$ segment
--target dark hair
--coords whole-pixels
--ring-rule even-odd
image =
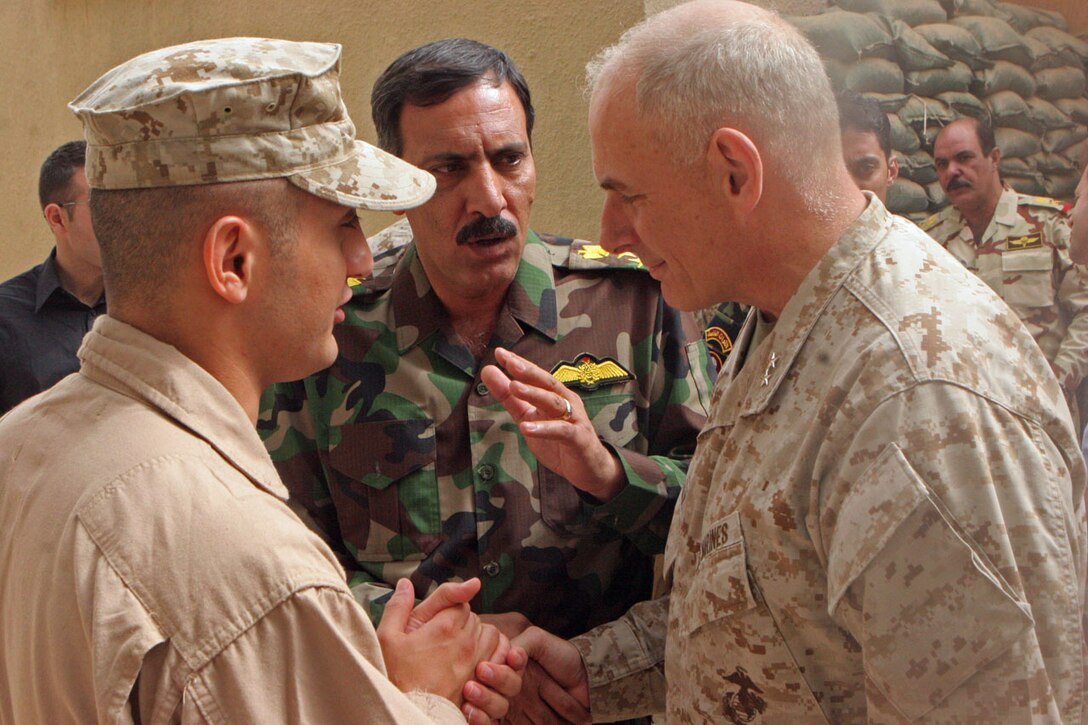
[[[102,265],[108,296],[112,303],[158,304],[169,295],[188,244],[214,221],[225,214],[237,214],[253,220],[265,230],[273,254],[283,254],[295,245],[299,214],[307,194],[283,178],[186,186],[127,189],[92,189],[89,202],[93,226],[101,249]]]
[[[890,159],[892,155],[891,134],[890,122],[877,101],[846,89],[837,96],[840,132],[851,130],[875,134],[879,144],[886,158]]]
[[[400,157],[404,143],[398,126],[403,105],[428,106],[440,104],[462,89],[482,79],[490,80],[496,87],[508,81],[515,90],[525,112],[527,133],[531,142],[535,114],[525,78],[507,54],[489,45],[463,38],[448,38],[429,43],[407,51],[391,63],[375,82],[371,96],[372,117],[378,134],[378,143],[381,148]]]
[[[989,121],[982,117],[970,116],[963,116],[956,119],[952,123],[969,122],[973,127],[978,142],[983,155],[988,155],[993,151],[996,146],[996,142],[993,128]],[[937,138],[944,134],[945,130],[951,123],[940,130],[937,136]]]
[[[71,200],[64,197],[69,191],[69,183],[75,170],[85,166],[86,144],[85,140],[73,140],[65,143],[58,147],[45,159],[40,168],[38,188],[39,201],[42,209],[50,203],[61,203]]]
[[[976,117],[968,117],[967,120],[973,121],[976,134],[979,144],[984,155],[989,155],[996,146],[996,141],[993,128],[987,119]]]

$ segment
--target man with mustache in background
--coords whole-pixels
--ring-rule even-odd
[[[993,131],[984,121],[966,117],[953,122],[941,131],[934,144],[934,157],[941,185],[952,204],[923,222],[920,226],[989,286],[1017,313],[1041,348],[1056,375],[1076,420],[1077,416],[1077,391],[1088,370],[1088,276],[1084,267],[1070,260],[1068,219],[1062,201],[1025,195],[1003,185],[999,173],[1000,149],[996,146]]]
[[[375,82],[371,107],[381,147],[435,175],[438,189],[429,204],[406,213],[414,239],[380,264],[375,275],[358,285],[335,332],[341,354],[330,369],[295,383],[276,385],[264,398],[259,428],[289,490],[347,567],[355,595],[378,619],[397,579],[409,576],[420,598],[443,582],[479,576],[484,583],[471,608],[512,637],[531,623],[567,637],[614,618],[651,593],[654,555],[663,551],[672,511],[708,402],[711,375],[700,326],[664,303],[659,285],[632,255],[615,256],[588,242],[534,233],[528,225],[537,183],[532,148],[533,109],[525,79],[504,52],[476,41],[454,38],[430,43],[402,54]],[[517,424],[479,374],[486,365],[498,363],[517,381],[544,389],[528,423]]]

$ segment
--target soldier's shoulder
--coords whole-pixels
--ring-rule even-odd
[[[637,256],[629,252],[624,252],[618,255],[610,253],[598,244],[591,241],[545,233],[536,234],[548,249],[553,264],[558,267],[573,270],[607,270],[611,269],[644,270],[644,266]]]
[[[1018,206],[1028,207],[1033,210],[1046,210],[1063,215],[1067,213],[1067,205],[1062,201],[1048,197],[1039,196],[1035,196],[1020,194],[1017,201]]]
[[[926,232],[929,232],[938,226],[952,218],[955,209],[949,205],[917,223],[919,228]]]

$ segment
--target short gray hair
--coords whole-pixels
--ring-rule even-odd
[[[835,99],[818,53],[798,31],[773,14],[724,22],[706,22],[697,27],[690,17],[686,23],[668,22],[675,9],[650,18],[627,31],[616,44],[606,49],[587,65],[588,94],[606,93],[613,77],[623,74],[634,81],[638,116],[652,125],[659,140],[678,164],[689,164],[705,152],[710,135],[725,122],[752,124],[746,131],[766,151],[783,160],[793,148],[811,154],[814,149],[841,156]]]

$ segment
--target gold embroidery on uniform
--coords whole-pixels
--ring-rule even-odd
[[[551,370],[551,374],[558,380],[570,388],[580,388],[587,391],[593,391],[604,385],[609,385],[634,379],[633,375],[612,358],[599,359],[587,353],[582,353],[572,362],[561,361]]]
[[[1040,233],[1016,238],[1011,238],[1007,240],[1007,249],[1012,250],[1020,250],[1034,248],[1043,246]]]
[[[583,245],[576,250],[577,254],[587,260],[599,260],[611,256],[609,252],[599,245]],[[634,263],[641,268],[643,265],[639,257],[631,252],[621,252],[617,257]]]

